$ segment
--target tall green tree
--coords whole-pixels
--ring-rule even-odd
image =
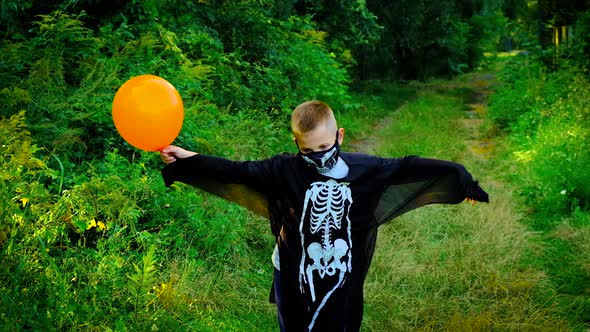
[[[374,1],[368,1],[368,8],[379,18],[378,23],[383,26],[380,41],[375,45],[365,48],[357,54],[360,61],[358,75],[361,79],[375,77],[394,79],[421,79],[433,76],[450,74],[464,71],[474,67],[478,63],[483,49],[491,44],[495,47],[495,39],[499,39],[500,29],[504,24],[503,16],[501,12],[503,4],[502,0],[491,0],[465,1],[447,0],[434,2],[423,0],[406,0],[391,2]]]

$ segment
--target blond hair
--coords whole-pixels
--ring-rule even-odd
[[[326,103],[316,100],[308,101],[296,107],[292,114],[291,121],[291,125],[293,133],[306,133],[312,131],[319,125],[323,123],[327,126],[333,125],[335,129],[337,127],[335,118],[332,110]]]

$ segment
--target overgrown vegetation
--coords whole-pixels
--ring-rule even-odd
[[[590,174],[590,137],[587,129],[590,123],[588,73],[586,69],[571,63],[556,71],[546,68],[533,54],[511,58],[502,73],[501,79],[504,85],[491,98],[490,117],[500,128],[509,132],[511,141],[518,150],[514,152],[514,159],[519,165],[515,181],[521,181],[523,194],[530,199],[529,203],[534,204],[536,209],[551,212],[566,212],[578,209],[587,209],[590,205],[590,195],[587,174]]]
[[[404,84],[356,81],[351,78],[423,78],[460,73],[481,66],[481,50],[495,51],[502,35],[523,30],[521,41],[532,34],[516,20],[519,6],[507,1],[442,2],[404,1],[393,4],[347,0],[320,3],[309,1],[110,1],[96,0],[8,1],[3,1],[0,16],[0,166],[0,325],[7,330],[142,330],[247,331],[276,329],[275,308],[266,302],[272,274],[269,258],[273,244],[267,222],[234,205],[182,185],[165,188],[158,172],[162,165],[157,154],[141,152],[124,143],[114,128],[110,112],[114,93],[127,79],[140,74],[162,75],[178,89],[185,103],[185,123],[176,143],[189,149],[240,160],[262,158],[285,151],[294,152],[288,125],[290,111],[300,102],[317,97],[329,103],[347,130],[347,140],[366,140],[387,114],[407,102],[395,119],[394,131],[382,134],[388,144],[373,147],[384,156],[415,153],[455,160],[461,153],[460,134],[449,121],[464,101],[452,96],[437,94],[421,82]],[[395,245],[378,254],[368,289],[367,330],[418,329],[511,328],[511,318],[527,327],[576,327],[588,320],[587,284],[589,271],[588,162],[588,40],[582,38],[570,49],[562,51],[558,69],[531,48],[527,56],[513,57],[501,76],[504,85],[493,98],[490,112],[495,128],[507,132],[513,152],[505,156],[518,175],[510,178],[538,214],[527,219],[533,229],[545,233],[538,246],[544,250],[538,255],[517,215],[508,212],[491,221],[489,216],[513,198],[495,187],[496,205],[474,210],[468,207],[424,211],[389,227],[383,238]],[[576,31],[588,31],[588,12],[579,15]],[[385,284],[396,292],[378,294]],[[397,313],[405,322],[389,320]],[[522,262],[524,270],[509,270]]]
[[[489,111],[492,123],[487,126],[493,131],[498,129],[505,135],[503,141],[506,148],[504,156],[510,165],[503,177],[514,184],[519,195],[529,208],[525,224],[541,234],[539,250],[527,257],[528,264],[544,270],[548,277],[548,288],[539,296],[539,300],[559,309],[562,315],[572,321],[589,322],[590,302],[588,295],[590,272],[587,258],[590,254],[587,243],[590,226],[590,148],[590,86],[587,56],[581,56],[588,46],[588,12],[578,14],[575,39],[554,49],[533,48],[524,54],[514,56],[507,61],[500,75],[502,84],[492,96]]]

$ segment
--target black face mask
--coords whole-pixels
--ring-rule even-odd
[[[333,169],[337,162],[340,152],[340,147],[338,141],[338,131],[336,134],[336,139],[334,145],[330,149],[323,151],[314,152],[303,154],[300,149],[296,141],[296,143],[299,151],[298,155],[306,162],[312,167],[316,169],[318,173],[323,174],[328,172]]]

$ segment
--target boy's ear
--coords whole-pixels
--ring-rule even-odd
[[[338,144],[341,145],[342,145],[342,144],[344,137],[345,133],[345,129],[343,128],[339,128],[338,131]]]

